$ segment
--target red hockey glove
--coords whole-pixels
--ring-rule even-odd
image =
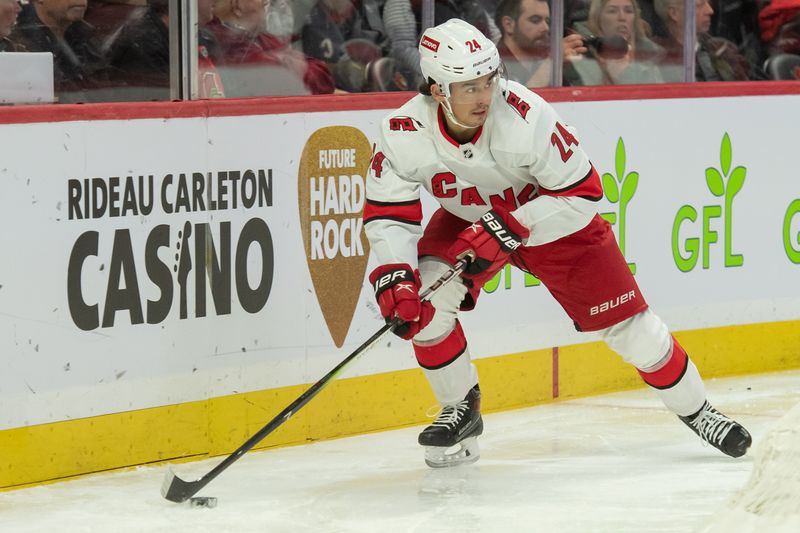
[[[530,231],[513,217],[515,216],[499,206],[486,213],[476,222],[459,233],[454,243],[449,250],[449,255],[457,260],[467,257],[469,261],[462,275],[467,278],[497,271],[504,266],[510,254],[522,245],[523,241],[529,236]]]
[[[432,320],[435,310],[429,301],[420,301],[419,290],[421,284],[418,271],[414,272],[408,264],[386,264],[378,267],[370,274],[369,278],[374,290],[382,315],[388,322],[396,316],[405,321],[392,330],[395,334],[405,339],[411,339]]]

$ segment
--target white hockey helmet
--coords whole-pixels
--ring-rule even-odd
[[[461,19],[451,19],[444,23],[427,29],[421,37],[419,45],[421,71],[426,80],[431,79],[439,85],[446,97],[450,98],[450,83],[461,82],[475,79],[498,70],[501,64],[500,56],[494,43],[473,26]]]

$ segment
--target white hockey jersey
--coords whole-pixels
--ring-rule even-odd
[[[405,263],[417,265],[416,244],[422,234],[420,189],[424,188],[444,209],[461,218],[473,222],[499,202],[532,232],[525,245],[533,246],[551,242],[585,227],[597,212],[596,202],[603,196],[600,178],[583,151],[573,129],[567,127],[548,103],[527,88],[513,81],[501,82],[485,122],[470,142],[461,145],[447,134],[440,106],[429,96],[418,95],[384,119],[367,178],[364,214],[365,230],[371,246],[380,263]]]

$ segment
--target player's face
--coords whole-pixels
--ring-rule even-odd
[[[497,87],[499,76],[497,71],[473,80],[451,84],[450,91],[451,91],[450,102],[453,113],[458,121],[470,127],[477,127],[482,126],[488,116],[488,112]]]
[[[523,0],[520,6],[520,14],[514,26],[513,33],[511,37],[516,44],[521,48],[525,50],[538,50],[549,47],[550,25],[550,17],[549,6],[547,2],[539,0]]]
[[[635,11],[634,6],[631,0],[609,0],[601,11],[599,19],[601,35],[608,37],[618,35],[630,42],[633,33],[633,29],[635,18]]]

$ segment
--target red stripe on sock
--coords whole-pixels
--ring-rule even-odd
[[[673,336],[672,341],[672,352],[670,358],[663,367],[653,372],[646,372],[639,370],[642,379],[649,385],[655,388],[662,389],[666,389],[671,387],[678,383],[685,373],[688,366],[688,356],[677,340]]]
[[[437,344],[424,346],[420,346],[412,342],[414,350],[418,362],[423,368],[432,369],[442,368],[450,363],[463,353],[466,348],[466,340],[460,322],[456,321],[455,327],[450,334]]]

